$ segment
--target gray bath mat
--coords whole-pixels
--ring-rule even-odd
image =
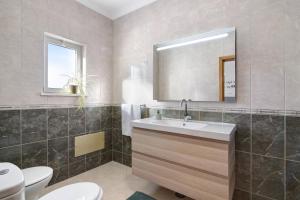
[[[154,198],[150,197],[151,196],[145,194],[141,192],[136,192],[126,200],[155,200]]]

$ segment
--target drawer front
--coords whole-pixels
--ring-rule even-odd
[[[135,128],[133,129],[132,146],[133,151],[147,155],[163,159],[169,161],[177,163],[181,163],[186,166],[201,170],[226,177],[229,177],[231,173],[229,171],[229,144],[225,142],[221,142],[213,140],[200,139],[193,137],[189,137],[176,134],[171,134]]]
[[[133,164],[132,166],[133,174],[149,180],[157,184],[178,192],[197,200],[229,200],[229,180],[223,177],[210,174],[201,171],[165,161],[152,157],[137,153],[133,153]]]

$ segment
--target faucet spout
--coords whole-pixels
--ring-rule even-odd
[[[182,99],[180,105],[182,107],[184,103],[184,120],[185,122],[192,119],[190,115],[189,117],[188,110],[188,102],[192,101],[189,99],[190,100]]]

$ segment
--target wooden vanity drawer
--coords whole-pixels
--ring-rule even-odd
[[[234,162],[234,148],[230,148],[230,146],[228,142],[207,139],[171,133],[162,132],[137,128],[134,128],[133,131],[132,143],[132,147],[133,151],[158,158],[168,161],[177,163],[181,163],[186,166],[218,175],[226,177],[230,176],[232,172],[231,168],[228,164]]]
[[[134,152],[132,156],[133,156],[133,165],[132,170],[134,175],[141,177],[156,183],[157,184],[178,192],[185,194],[194,199],[199,200],[226,200],[230,199],[230,190],[228,186],[230,184],[229,179],[225,177],[212,174],[195,169],[172,163],[153,157]]]

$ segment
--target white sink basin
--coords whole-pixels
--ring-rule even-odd
[[[234,124],[214,122],[194,121],[184,122],[183,120],[173,119],[169,119],[157,120],[150,118],[136,120],[132,121],[132,126],[136,128],[140,128],[153,130],[167,132],[171,133],[175,133],[193,136],[219,140],[226,141],[230,141],[233,137],[234,133],[236,129],[236,125]]]

